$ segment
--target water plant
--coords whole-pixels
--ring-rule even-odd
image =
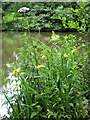
[[[83,71],[87,71],[87,67],[88,67],[87,63],[88,57],[86,53],[85,48],[86,46],[84,42],[82,45],[82,39],[78,39],[74,36],[71,34],[67,36],[63,36],[63,39],[58,38],[54,31],[52,31],[52,36],[50,42],[54,47],[50,47],[38,40],[38,41],[29,42],[26,32],[24,35],[25,35],[25,46],[18,48],[19,52],[18,53],[18,60],[14,63],[12,63],[10,67],[10,71],[14,74],[11,75],[18,79],[11,80],[13,81],[9,83],[11,84],[15,81],[16,81],[13,87],[8,90],[6,86],[6,88],[4,92],[7,102],[7,104],[9,104],[8,110],[8,114],[10,115],[9,119],[12,118],[16,118],[20,119],[22,118],[35,120],[42,119],[56,119],[54,120],[63,119],[72,119],[76,118],[76,119],[85,117],[88,113],[87,109],[84,108],[85,105],[87,105],[88,101],[84,96],[85,93],[88,88],[88,84],[86,81],[87,77],[87,73]],[[8,96],[8,92],[10,92],[12,96]],[[85,52],[80,52],[83,51],[83,48]],[[55,37],[55,42],[54,40]]]
[[[13,85],[10,89],[7,89],[7,84],[4,93],[5,96],[8,109],[9,119],[14,119],[16,118],[21,119],[41,120],[39,119],[60,120],[58,119],[66,120],[77,119],[81,118],[82,119],[88,116],[88,113],[87,109],[88,101],[86,98],[85,94],[89,91],[88,82],[88,63],[87,44],[81,37],[77,38],[76,36],[71,34],[63,36],[62,38],[53,31],[52,30],[52,35],[50,40],[49,43],[53,45],[50,47],[39,40],[30,42],[27,36],[27,33],[24,34],[25,38],[24,37],[25,45],[22,47],[17,49],[19,50],[18,54],[18,58],[14,64],[13,62],[10,66],[10,72],[12,72],[12,77],[14,76],[14,80],[6,80],[12,85],[14,81],[15,81],[14,87]],[[65,20],[66,20],[64,16],[63,20],[59,15],[59,19],[62,19],[64,24],[66,24]],[[9,91],[11,93],[9,97],[8,95]]]

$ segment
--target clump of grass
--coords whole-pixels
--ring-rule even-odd
[[[10,116],[10,118],[17,118],[19,119],[24,118],[28,118],[33,120],[37,119],[56,119],[54,120],[62,119],[66,119],[83,118],[88,114],[87,109],[84,109],[84,105],[88,102],[86,98],[84,96],[85,93],[88,88],[88,78],[87,74],[88,70],[88,66],[87,61],[88,61],[88,57],[86,53],[86,45],[81,39],[81,38],[77,39],[76,36],[75,36],[71,34],[67,36],[63,36],[63,40],[60,40],[59,36],[54,33],[54,30],[52,33],[52,37],[50,41],[50,42],[55,47],[50,47],[40,41],[33,41],[34,42],[30,43],[27,37],[26,32],[25,34],[26,38],[25,39],[25,46],[18,48],[19,52],[18,54],[19,58],[16,62],[12,64],[11,70],[13,74],[17,79],[15,79],[16,83],[12,90],[9,92],[13,93],[12,96],[8,97],[6,91],[4,94],[6,98],[8,104],[10,105],[8,109],[8,113]],[[11,108],[12,112],[11,113],[9,108]],[[37,42],[40,44],[38,46]],[[18,83],[19,80],[19,85]]]

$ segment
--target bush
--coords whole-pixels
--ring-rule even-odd
[[[46,45],[40,41],[34,41],[30,43],[26,33],[25,34],[25,46],[17,49],[19,50],[18,57],[19,57],[16,63],[12,63],[10,67],[12,73],[13,70],[12,78],[13,76],[15,80],[10,80],[11,87],[8,90],[6,85],[6,90],[4,93],[5,97],[6,97],[8,109],[8,113],[10,116],[10,118],[17,118],[19,119],[24,118],[28,118],[33,120],[44,119],[56,119],[54,120],[62,119],[66,119],[83,118],[88,114],[87,110],[88,109],[83,107],[88,103],[87,99],[83,96],[88,89],[87,76],[87,70],[88,66],[87,64],[88,58],[85,49],[86,51],[86,45],[82,40],[80,36],[78,40],[77,38],[71,34],[68,36],[63,36],[63,37],[62,41],[59,36],[54,33],[54,31],[52,31],[52,37],[50,41],[51,45],[52,43],[52,48]],[[9,96],[8,97],[9,91],[11,96]],[[15,83],[13,86],[13,82]]]
[[[3,3],[2,6],[3,11],[2,26],[3,30],[19,30],[24,31],[26,30],[25,25],[26,27],[26,18],[23,13],[19,13],[17,12],[20,8],[25,6],[31,10],[27,12],[26,13],[28,21],[28,24],[34,23],[32,27],[28,29],[30,29],[32,31],[40,31],[38,30],[47,31],[55,30],[60,31],[65,30],[64,26],[63,25],[58,19],[58,15],[62,17],[67,17],[67,21],[73,20],[74,18],[72,12],[73,14],[72,10],[69,9],[68,6],[70,7],[70,6],[72,7],[73,5],[76,6],[76,3],[73,3],[73,4],[69,2],[70,3],[57,2],[59,3],[55,2],[54,1],[54,5],[53,2],[24,2],[20,3],[22,2],[18,3]]]

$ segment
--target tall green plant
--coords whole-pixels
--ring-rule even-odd
[[[11,97],[7,96],[6,92],[5,91],[5,96],[7,100],[7,102],[12,110],[11,115],[9,108],[8,111],[10,118],[17,118],[19,119],[24,118],[33,119],[31,120],[38,119],[56,119],[54,120],[63,119],[72,119],[76,118],[76,119],[84,117],[87,115],[87,109],[84,109],[84,105],[87,104],[87,100],[83,96],[85,92],[83,89],[84,81],[85,79],[83,75],[83,68],[88,69],[84,67],[86,62],[85,57],[87,60],[87,55],[83,53],[80,52],[80,49],[83,49],[82,39],[78,44],[78,39],[74,36],[70,34],[69,36],[63,36],[63,40],[60,40],[59,36],[54,33],[54,30],[52,36],[50,43],[55,46],[51,48],[40,41],[33,41],[31,44],[29,41],[26,32],[25,35],[25,46],[22,47],[18,49],[19,51],[18,55],[19,57],[14,66],[11,67],[11,72],[13,69],[13,75],[11,75],[17,78],[18,79],[15,79],[16,83],[13,87],[10,92],[13,93]],[[10,83],[13,84],[13,82]],[[59,46],[62,45],[61,47]]]

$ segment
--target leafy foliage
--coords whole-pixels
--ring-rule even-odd
[[[18,48],[19,52],[18,54],[19,58],[16,62],[17,63],[12,63],[10,67],[11,73],[13,70],[13,75],[16,79],[15,78],[16,83],[13,88],[11,88],[7,90],[6,86],[5,96],[7,100],[7,102],[12,110],[11,115],[8,107],[8,113],[10,116],[10,118],[15,118],[22,119],[20,118],[38,119],[42,119],[40,118],[47,119],[67,119],[84,117],[88,114],[87,109],[84,109],[84,105],[88,102],[86,98],[84,96],[86,90],[88,90],[87,73],[87,69],[88,67],[87,63],[88,57],[86,53],[85,48],[86,50],[86,44],[84,47],[82,43],[83,42],[81,38],[77,39],[76,37],[71,34],[68,36],[63,36],[63,38],[61,41],[53,31],[52,37],[50,41],[54,47],[51,47],[51,48],[40,41],[33,41],[31,44],[29,41],[26,32],[25,35],[25,46]],[[8,95],[9,91],[11,93],[11,97],[6,96]],[[80,53],[80,49],[85,51],[85,52]],[[14,83],[11,79],[10,84]],[[60,44],[62,44],[61,48]],[[6,94],[7,91],[7,95]]]
[[[89,10],[88,3],[84,3],[80,2],[78,3],[79,9],[75,9],[75,10],[72,8],[68,8],[71,9],[73,12],[73,14],[75,18],[73,21],[71,20],[67,22],[66,19],[66,17],[62,17],[61,19],[61,16],[58,16],[59,19],[62,20],[63,26],[65,26],[65,28],[71,27],[69,28],[78,29],[76,30],[80,33],[85,32],[83,33],[88,32],[88,34],[90,29],[88,28],[90,27],[88,23],[89,23],[89,13],[90,15]]]
[[[25,6],[31,9],[26,14],[26,15],[28,19],[28,23],[30,24],[33,23],[33,26],[30,28],[28,29],[36,31],[40,30],[44,31],[57,30],[65,30],[64,26],[63,25],[58,19],[58,15],[62,17],[66,17],[67,19],[67,21],[73,20],[74,18],[72,12],[73,11],[69,9],[68,6],[70,7],[70,6],[72,7],[76,5],[76,3],[61,3],[63,2],[59,3],[55,2],[56,3],[50,2],[50,3],[48,2],[44,3],[46,2],[39,3],[41,2],[37,3],[27,3],[23,2],[25,3],[8,3],[8,5],[4,3],[2,3],[3,15],[2,23],[3,30],[25,30],[26,20],[27,19],[23,18],[24,16],[25,18],[24,13],[19,13],[17,12],[20,8]],[[15,13],[15,15],[11,15],[14,13]]]
[[[88,100],[85,98],[85,94],[90,91],[89,90],[88,71],[88,65],[87,44],[83,41],[81,37],[77,38],[76,36],[71,34],[64,36],[61,38],[52,31],[52,36],[50,41],[48,42],[52,44],[52,47],[50,47],[40,41],[41,40],[29,42],[29,38],[28,38],[26,33],[24,34],[25,36],[24,40],[25,42],[25,46],[17,49],[19,50],[18,57],[19,57],[16,63],[12,63],[10,67],[11,72],[13,71],[12,77],[16,78],[14,80],[16,83],[13,88],[7,89],[7,85],[5,90],[4,92],[6,99],[7,105],[7,107],[9,103],[8,111],[8,115],[9,113],[11,120],[12,118],[16,118],[20,119],[23,118],[35,120],[36,119],[48,119],[52,120],[65,119],[75,119],[84,118],[89,115],[88,114],[87,107],[84,106],[88,104]],[[82,29],[82,26],[87,24],[87,20],[83,22],[82,19],[79,19],[80,21],[77,21],[77,24],[70,22],[70,23],[66,21],[66,17],[63,17],[59,16],[58,19],[60,19],[66,28],[68,24],[70,27],[74,28],[81,32],[85,32],[85,29]],[[79,11],[81,16],[81,13],[82,9],[78,10],[79,9],[71,9],[75,12],[76,16]],[[13,80],[8,79],[9,82],[12,86]],[[63,9],[63,7],[62,6],[57,8],[57,13],[59,9]],[[33,7],[35,7],[39,10],[39,8],[37,4]],[[44,13],[45,11],[49,11],[49,9],[44,9]],[[43,13],[43,17],[48,17],[48,15],[44,15]],[[11,96],[7,97],[9,92],[10,92]],[[80,27],[79,22],[82,22],[81,26]],[[56,16],[52,16],[53,20]],[[78,4],[82,7],[83,4]],[[37,15],[39,15],[39,11],[38,12],[37,10]],[[12,112],[11,113],[9,108],[11,108]],[[41,3],[37,3],[40,5],[42,5]],[[51,6],[55,6],[52,3]],[[4,76],[3,74],[3,78],[5,79]],[[82,18],[82,16],[79,17]],[[30,25],[33,26],[33,24]],[[79,29],[77,27],[78,25]],[[36,9],[31,9],[34,10]]]

